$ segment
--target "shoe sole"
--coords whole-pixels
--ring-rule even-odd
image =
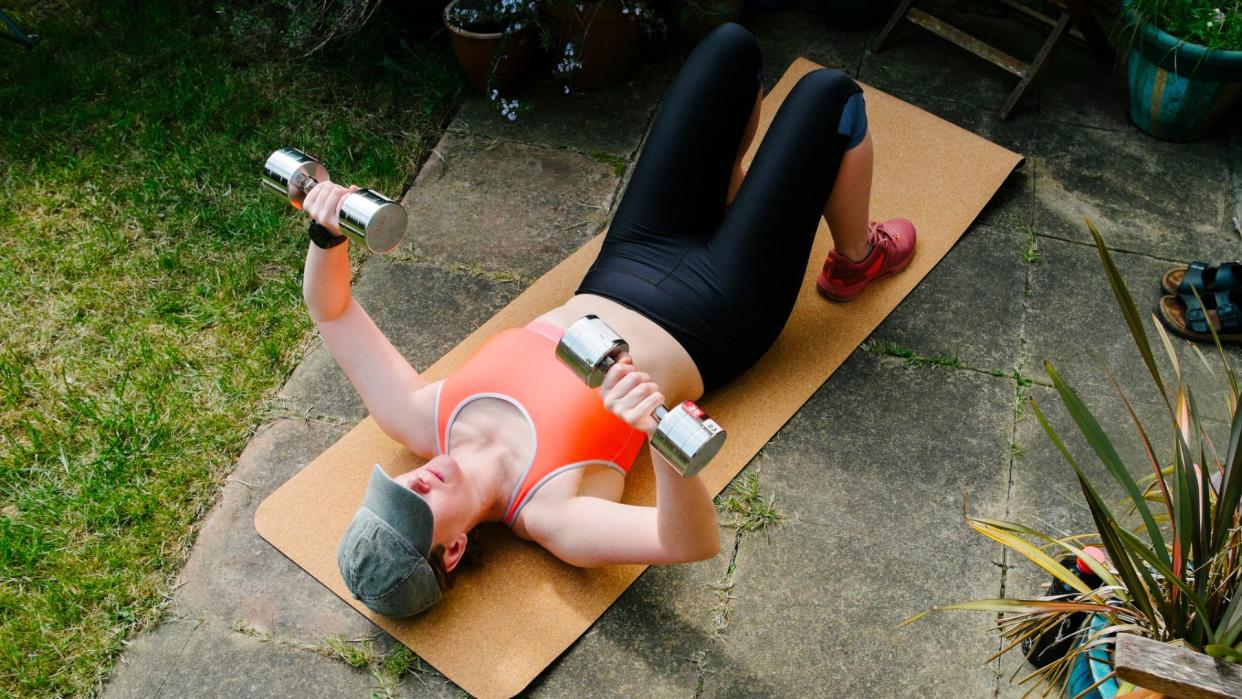
[[[863,293],[870,284],[895,274],[905,269],[914,258],[913,252],[907,259],[900,264],[867,280],[854,292],[850,295],[843,295],[837,294],[825,288],[828,281],[822,270],[817,280],[817,289],[821,295],[831,300],[842,302],[853,300]]]

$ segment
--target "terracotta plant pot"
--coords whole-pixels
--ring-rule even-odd
[[[462,1],[452,0],[444,9],[442,15],[443,23],[449,31],[455,56],[469,83],[476,89],[482,91],[488,90],[488,80],[494,69],[491,88],[505,95],[513,94],[527,83],[536,52],[534,35],[528,26],[507,36],[501,31],[480,32],[455,25],[450,19],[450,11]]]
[[[552,26],[557,45],[555,61],[564,59],[566,44],[572,44],[574,57],[582,66],[573,71],[570,84],[573,88],[584,89],[602,88],[618,84],[629,76],[637,61],[639,38],[639,26],[632,16],[623,14],[621,4],[613,0],[588,0],[577,2],[563,0],[542,5],[541,10]]]

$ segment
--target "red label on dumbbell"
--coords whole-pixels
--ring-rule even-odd
[[[707,418],[707,414],[692,401],[686,400],[682,404],[688,414],[700,420]]]

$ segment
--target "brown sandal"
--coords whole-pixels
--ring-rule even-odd
[[[1230,291],[1220,291],[1216,293],[1217,308],[1208,308],[1205,312],[1199,309],[1192,297],[1193,310],[1189,311],[1190,306],[1179,297],[1170,295],[1163,296],[1155,305],[1154,312],[1164,326],[1175,334],[1192,341],[1212,343],[1213,339],[1207,325],[1210,321],[1221,342],[1242,344],[1242,292]]]

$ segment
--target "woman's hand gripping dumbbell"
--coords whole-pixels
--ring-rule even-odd
[[[651,438],[651,446],[686,478],[698,473],[722,447],[726,437],[725,431],[692,401],[685,401],[670,410],[663,406],[664,398],[648,375],[636,369],[629,354],[628,344],[597,316],[588,315],[571,324],[556,347],[556,356],[592,388],[600,387],[607,407],[631,425],[648,433]]]
[[[403,207],[377,192],[355,187],[348,188],[344,196],[331,196],[334,208],[329,217],[315,216],[321,212],[308,211],[327,228],[365,246],[372,252],[385,253],[395,248],[404,237],[408,218]],[[294,148],[283,148],[272,153],[265,163],[261,180],[262,184],[285,197],[297,208],[303,208],[318,184],[330,184],[328,172],[322,163]],[[322,192],[316,199],[327,195]]]

